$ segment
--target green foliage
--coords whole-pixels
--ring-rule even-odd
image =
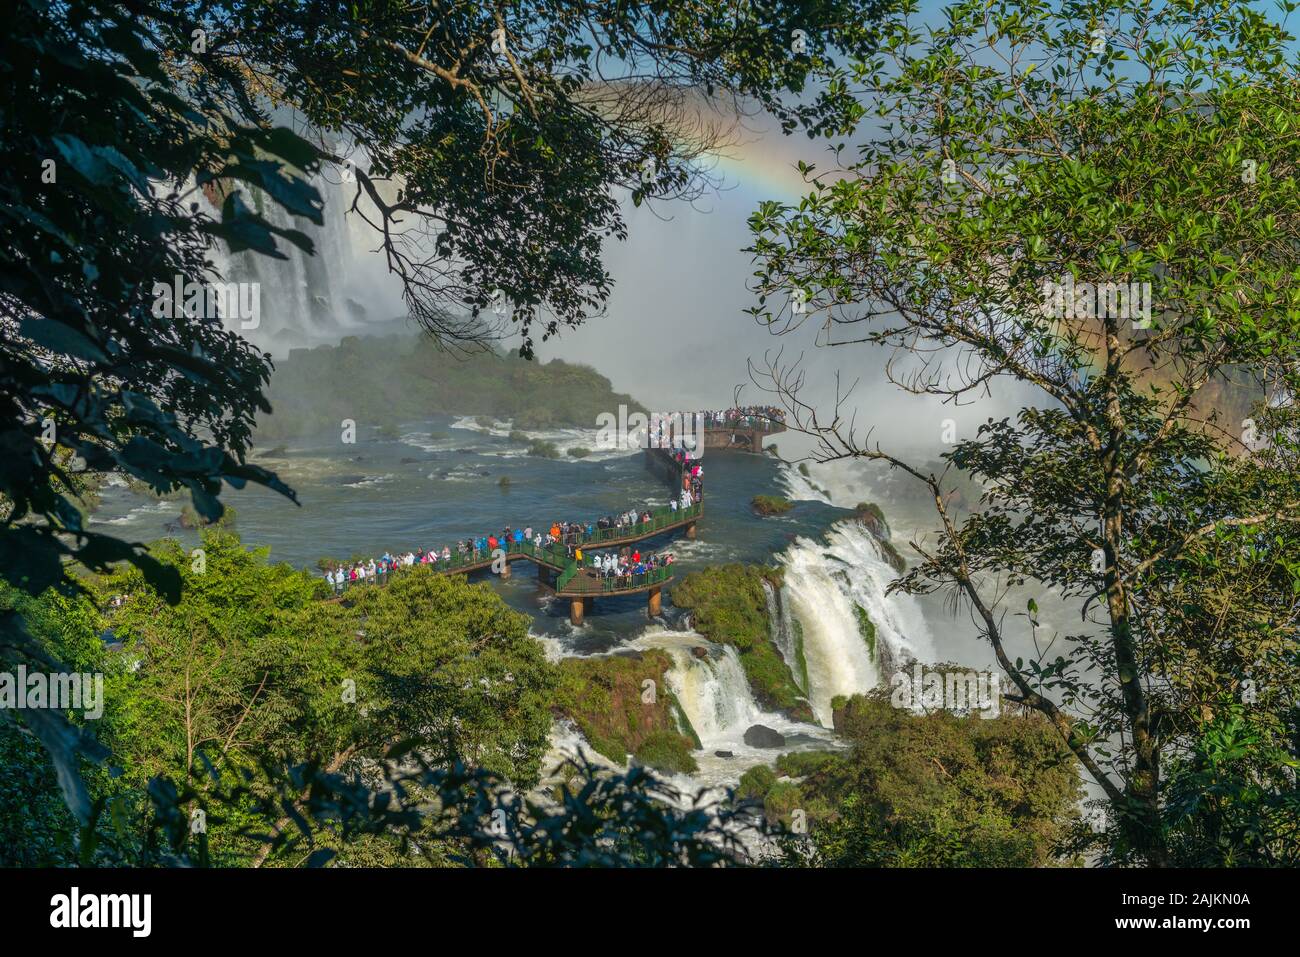
[[[567,453],[571,458],[579,459],[588,457],[591,453],[590,449],[583,447],[570,447]]]
[[[1078,820],[1077,802],[1081,794],[1076,765],[1044,718],[1029,712],[1002,715],[998,718],[960,717],[944,712],[920,716],[890,706],[886,690],[836,701],[836,729],[853,744],[850,753],[789,753],[778,759],[779,772],[801,780],[782,792],[774,785],[764,796],[773,813],[803,807],[811,823],[812,851],[790,845],[788,860],[825,866],[950,867],[1022,867],[1054,864],[1056,851]]]
[[[530,443],[527,454],[538,457],[550,459],[558,459],[561,453],[553,442],[538,439]]]
[[[751,501],[751,508],[758,514],[762,516],[780,515],[789,512],[793,507],[793,503],[783,497],[767,495],[757,495]]]
[[[694,732],[682,733],[688,725],[664,678],[673,661],[663,650],[653,649],[635,654],[563,659],[558,665],[559,679],[555,694],[555,710],[574,721],[593,750],[621,766],[632,754],[643,764],[660,770],[694,772],[697,768],[691,752]]]
[[[796,663],[786,663],[771,638],[763,580],[767,579],[775,587],[779,587],[779,572],[754,566],[732,564],[695,571],[676,582],[672,591],[672,603],[691,612],[695,629],[713,641],[735,647],[756,700],[766,709],[782,711],[797,720],[812,720],[811,709],[794,680],[791,666],[806,668]]]
[[[663,773],[693,773],[698,771],[698,766],[691,752],[691,741],[675,729],[652,732],[637,746],[634,756],[638,763]]]
[[[776,782],[776,774],[770,766],[763,764],[758,764],[746,770],[739,780],[736,792],[737,797],[741,798],[761,801]]]
[[[5,798],[0,804],[0,867],[45,867],[66,866],[76,861],[74,838],[78,825],[62,798],[53,766],[39,740],[28,734],[16,722],[0,722],[0,792]]]
[[[91,597],[16,599],[43,644],[75,667],[106,672],[106,713],[93,725],[99,743],[110,747],[120,773],[92,775],[89,788],[103,812],[105,847],[143,849],[154,794],[166,779],[175,804],[198,808],[210,800],[224,802],[221,816],[209,816],[203,854],[213,864],[248,864],[263,846],[248,830],[263,816],[258,788],[217,795],[218,782],[265,774],[267,763],[291,754],[313,762],[325,773],[357,773],[399,741],[434,767],[466,765],[525,789],[536,783],[548,741],[554,673],[522,615],[512,611],[488,588],[417,566],[396,575],[386,588],[355,588],[343,602],[332,600],[322,579],[267,560],[266,549],[246,550],[234,533],[216,527],[203,530],[201,551],[187,552],[172,540],[156,544],[152,555],[183,579],[183,599],[171,605],[131,566],[86,581]],[[40,767],[17,754],[15,766],[30,774],[33,807],[42,807]],[[56,847],[49,836],[38,833],[49,816],[33,815],[33,849]],[[109,652],[98,637],[106,628],[124,648]],[[4,817],[5,828],[27,827]]]
[[[1112,0],[1087,7],[976,0],[953,5],[919,31],[914,2],[879,26],[880,55],[856,63],[856,94],[876,115],[845,175],[818,177],[797,204],[764,203],[751,218],[761,300],[752,313],[777,333],[851,309],[853,342],[951,356],[908,384],[940,401],[959,403],[1008,378],[1035,394],[1025,408],[959,439],[940,468],[917,467],[847,436],[839,413],[820,415],[823,451],[897,465],[941,512],[939,537],[899,586],[914,593],[944,590],[972,608],[981,637],[1003,652],[1015,690],[1049,718],[1107,795],[1110,823],[1094,847],[1111,864],[1165,865],[1175,853],[1163,807],[1167,773],[1203,745],[1198,736],[1250,683],[1259,690],[1250,721],[1295,760],[1300,654],[1294,623],[1300,611],[1300,447],[1299,278],[1293,250],[1300,237],[1300,154],[1296,39],[1285,15],[1244,4],[1203,5]],[[1019,661],[1006,651],[1005,613],[998,587],[1052,589],[1075,627],[1047,635],[1033,606],[1023,615],[1039,654]],[[792,286],[807,293],[806,311],[782,313]],[[1205,829],[1235,828],[1204,801]],[[1069,281],[1082,293],[1067,306],[1053,291]],[[799,371],[772,370],[788,386],[799,382]],[[953,496],[953,478],[965,483],[965,502]]]
[[[1200,728],[1192,751],[1171,766],[1164,810],[1174,860],[1179,867],[1295,867],[1300,864],[1300,798],[1294,782],[1300,764],[1267,721],[1267,716],[1230,700],[1215,717]]]

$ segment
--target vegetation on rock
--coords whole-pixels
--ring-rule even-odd
[[[756,495],[751,501],[751,507],[759,516],[768,516],[784,514],[788,512],[793,508],[793,504],[787,499],[779,496],[767,495]]]
[[[756,700],[766,709],[780,711],[797,720],[813,720],[811,708],[793,678],[794,662],[786,662],[771,638],[764,581],[779,589],[781,581],[780,570],[731,564],[708,568],[685,576],[672,589],[672,600],[675,605],[690,611],[695,629],[713,641],[735,647]]]
[[[691,751],[701,745],[664,678],[673,661],[663,650],[653,649],[640,652],[599,657],[562,659],[558,665],[559,679],[555,694],[555,711],[573,720],[589,744],[598,753],[621,766],[632,756],[643,765],[665,772],[693,772],[698,768]]]
[[[269,392],[273,413],[258,418],[257,438],[262,442],[336,429],[343,418],[377,426],[381,434],[394,435],[397,423],[427,418],[431,413],[473,415],[480,428],[493,428],[508,420],[513,441],[526,441],[522,431],[562,426],[594,428],[599,414],[623,404],[633,411],[643,409],[631,396],[613,391],[608,379],[587,366],[570,364],[558,359],[542,364],[520,358],[516,353],[482,353],[466,358],[447,353],[426,339],[397,335],[382,337],[345,337],[338,345],[294,350],[278,364]]]

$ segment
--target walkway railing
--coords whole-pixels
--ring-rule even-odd
[[[566,543],[584,547],[599,546],[603,543],[633,541],[648,537],[664,529],[697,520],[702,513],[703,502],[675,509],[663,507],[652,510],[650,520],[627,525],[571,534]],[[538,545],[530,541],[509,541],[498,546],[507,556],[518,555],[560,570],[555,586],[556,591],[563,591],[587,565],[579,565],[559,543]],[[490,564],[494,557],[492,548],[485,548],[454,554],[448,559],[426,566],[436,573],[455,573],[473,570]],[[626,585],[627,576],[606,581],[601,593],[640,588],[671,577],[665,567],[635,577],[639,583]],[[388,572],[380,572],[375,579],[345,581],[343,589],[363,584],[386,584],[393,571],[400,571],[403,565]],[[646,576],[664,573],[652,581],[642,581]]]

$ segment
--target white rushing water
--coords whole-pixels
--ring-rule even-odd
[[[601,430],[593,426],[592,428],[559,428],[535,430],[520,430],[529,441],[536,440],[551,442],[562,454],[562,458],[571,461],[604,461],[626,457],[641,453],[638,436],[634,433],[626,445],[609,445]],[[495,420],[490,426],[480,424],[475,416],[461,416],[452,421],[451,428],[507,438],[514,429],[510,420]],[[484,454],[505,457],[516,457],[528,455],[528,446],[522,445],[512,446],[486,446],[477,450]],[[567,459],[568,450],[575,447],[586,449],[588,454],[579,459]]]
[[[701,770],[690,779],[697,785],[716,786],[735,783],[745,769],[760,763],[770,764],[784,752],[835,747],[831,734],[822,727],[790,720],[781,714],[763,710],[755,699],[736,651],[732,646],[715,644],[694,631],[671,631],[657,627],[649,629],[629,644],[638,649],[660,648],[668,653],[674,663],[665,680],[703,746],[694,754]],[[754,724],[761,724],[786,736],[786,746],[774,749],[754,748],[744,742],[744,732]],[[730,752],[730,757],[717,755],[717,751]],[[703,657],[694,650],[703,649]]]
[[[324,227],[290,214],[252,187],[240,185],[245,201],[275,227],[299,230],[311,238],[316,252],[312,256],[285,240],[276,240],[284,260],[248,251],[231,254],[221,242],[208,252],[223,281],[257,283],[260,287],[260,314],[255,328],[248,328],[236,319],[227,324],[247,339],[280,357],[290,348],[337,341],[341,335],[356,334],[406,315],[399,281],[388,272],[383,255],[375,252],[380,236],[357,215],[348,213],[357,185],[340,182],[338,171],[331,169],[328,174],[313,176],[311,182],[324,200]],[[366,199],[361,209],[372,212]]]
[[[845,520],[833,526],[822,541],[799,537],[778,559],[785,569],[784,599],[802,631],[803,654],[807,665],[808,697],[819,722],[830,725],[832,698],[872,689],[881,678],[880,661],[902,663],[909,659],[934,661],[933,640],[918,605],[910,596],[884,593],[897,572],[886,561],[880,547],[867,528],[855,520]],[[859,619],[863,612],[875,627],[876,655],[872,654]]]

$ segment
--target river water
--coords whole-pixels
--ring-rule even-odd
[[[552,658],[608,654],[653,647],[666,649],[676,664],[667,678],[703,742],[695,785],[733,784],[745,768],[781,753],[750,748],[742,741],[745,729],[758,722],[787,735],[787,750],[831,746],[830,701],[834,695],[867,690],[880,681],[879,666],[862,638],[857,607],[868,613],[891,660],[934,660],[936,652],[925,608],[909,596],[884,594],[893,573],[869,533],[850,517],[848,507],[876,490],[864,479],[835,490],[810,480],[776,457],[717,452],[704,454],[705,513],[693,542],[673,531],[641,547],[675,553],[680,575],[710,565],[732,562],[784,565],[786,585],[768,600],[777,623],[772,637],[788,653],[797,629],[805,649],[807,675],[798,675],[819,722],[801,725],[757,707],[733,650],[707,642],[671,604],[671,586],[661,619],[649,620],[644,595],[599,599],[581,627],[569,624],[567,603],[554,600],[539,588],[532,564],[515,563],[509,581],[478,571],[510,606],[531,616],[533,632]],[[471,417],[434,416],[401,425],[397,437],[383,438],[361,426],[354,442],[343,442],[343,432],[312,436],[255,455],[253,461],[273,468],[298,492],[300,507],[264,489],[227,490],[222,499],[236,511],[236,526],[246,545],[269,546],[271,559],[315,571],[317,560],[429,548],[511,527],[544,527],[557,520],[585,521],[629,508],[666,504],[670,492],[645,466],[640,450],[599,449],[595,428],[528,433],[553,442],[563,451],[578,446],[598,450],[585,459],[533,457],[509,437],[508,422],[483,428]],[[129,539],[150,540],[168,534],[192,542],[197,534],[175,526],[182,502],[154,502],[117,484],[106,490],[94,521]],[[759,493],[794,497],[794,508],[785,515],[759,518],[748,504]],[[573,745],[572,729],[561,729],[556,741]],[[691,647],[708,647],[709,657],[694,656]]]

